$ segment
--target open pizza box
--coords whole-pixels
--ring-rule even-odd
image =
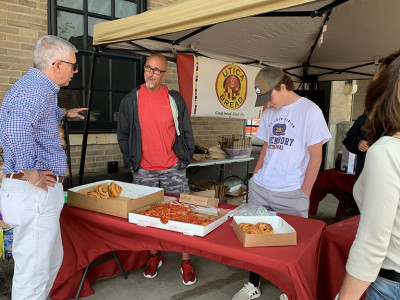
[[[145,186],[128,183],[112,180],[105,180],[103,181],[96,182],[75,187],[68,190],[68,200],[67,205],[81,208],[106,214],[124,218],[128,218],[130,212],[135,210],[141,207],[162,201],[164,197],[164,190],[160,188],[149,187]],[[112,183],[110,182],[114,182],[122,187],[122,192],[118,197],[112,198],[97,198],[93,196],[88,196],[87,192],[94,191],[96,186],[99,185],[106,187]]]
[[[190,207],[192,212],[196,213],[198,215],[203,215],[211,217],[216,220],[205,226],[200,225],[169,220],[165,223],[161,222],[160,218],[152,217],[140,214],[142,212],[148,209],[153,206],[162,204],[163,202],[154,203],[149,205],[145,205],[142,207],[137,209],[129,214],[129,222],[142,226],[147,226],[173,231],[180,232],[187,235],[195,236],[199,236],[203,237],[224,223],[228,218],[228,214],[230,210],[217,208],[211,208],[199,206],[198,205],[188,204],[176,201],[169,201],[170,204],[175,205],[180,205]]]
[[[275,246],[280,246],[297,245],[297,237],[295,229],[279,216],[233,216],[233,229],[239,240],[240,240],[244,247],[252,247]],[[239,227],[238,223],[248,223],[255,224],[259,222],[269,223],[274,229],[274,234],[247,234]]]

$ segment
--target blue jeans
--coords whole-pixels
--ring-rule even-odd
[[[366,292],[366,300],[400,300],[400,283],[383,278],[379,276],[378,276],[376,280],[369,286]]]

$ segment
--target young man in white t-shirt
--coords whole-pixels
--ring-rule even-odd
[[[260,155],[249,184],[249,203],[261,205],[270,210],[285,214],[308,218],[309,197],[320,167],[322,159],[322,145],[329,140],[331,136],[322,112],[318,106],[308,99],[300,96],[294,92],[294,84],[290,77],[278,68],[269,66],[260,70],[255,79],[255,88],[257,95],[256,106],[267,105],[260,121],[260,126],[256,136],[264,141]],[[259,285],[260,277],[257,273],[250,272],[249,282],[239,291],[234,295],[233,300],[240,300],[255,299],[261,296]]]

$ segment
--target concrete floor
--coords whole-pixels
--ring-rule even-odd
[[[175,299],[173,300],[194,299],[198,300],[205,299],[231,299],[233,295],[248,279],[248,272],[244,270],[227,266],[211,260],[196,256],[192,256],[192,259],[198,281],[193,286],[185,286],[182,282],[182,276],[179,270],[181,254],[172,252],[164,252],[168,261],[158,270],[158,275],[152,279],[147,279],[142,275],[143,269],[134,270],[128,274],[128,279],[126,280],[119,276],[111,278],[99,280],[93,285],[96,294],[85,299],[90,300],[103,300],[112,298],[117,300],[134,299],[140,300],[151,299]],[[261,285],[267,299],[279,299],[280,292],[277,288],[267,281],[263,281]]]

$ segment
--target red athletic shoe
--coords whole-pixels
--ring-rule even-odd
[[[157,274],[157,269],[162,266],[162,261],[159,255],[160,254],[151,254],[147,262],[147,264],[144,270],[144,274],[143,272],[144,277],[149,278],[154,278]]]
[[[191,285],[195,283],[197,279],[196,278],[193,267],[190,261],[185,261],[181,263],[181,268],[180,270],[183,275],[183,284],[186,285]]]

